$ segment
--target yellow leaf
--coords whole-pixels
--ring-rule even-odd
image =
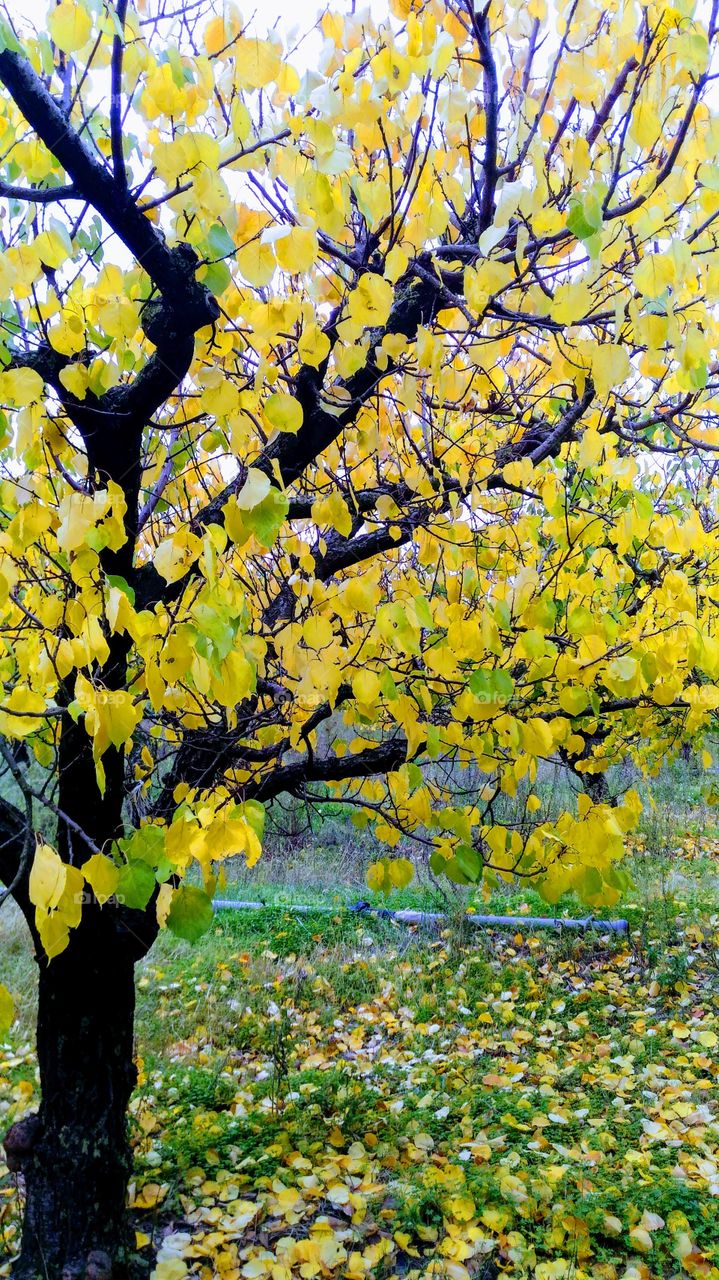
[[[151,1280],[183,1280],[189,1273],[188,1267],[183,1259],[174,1254],[159,1261],[152,1272]],[[141,1208],[145,1207],[140,1201],[140,1196],[134,1202],[135,1207]],[[263,1263],[263,1275],[266,1274]],[[246,1266],[243,1271],[246,1276]]]
[[[474,1200],[468,1196],[456,1196],[451,1199],[449,1203],[449,1208],[452,1215],[455,1220],[465,1223],[471,1221],[476,1212],[476,1208]]]
[[[94,528],[102,513],[91,496],[74,492],[63,499],[59,508],[61,521],[57,534],[58,546],[67,553],[74,551],[84,545],[87,533]]]
[[[536,756],[547,756],[551,754],[554,744],[551,728],[540,718],[532,717],[522,726],[524,749],[528,754]]]
[[[352,516],[341,494],[335,490],[328,497],[317,499],[312,505],[312,518],[317,525],[329,525],[345,537],[350,534],[352,527]]]
[[[94,855],[83,864],[81,869],[84,878],[90,886],[101,906],[114,895],[119,879],[119,870],[113,861],[101,852]]]
[[[556,289],[551,310],[551,315],[554,320],[564,324],[572,324],[580,320],[590,312],[593,300],[591,291],[587,284],[582,282],[578,282],[574,284],[563,284]]]
[[[317,257],[318,247],[316,232],[312,229],[301,227],[295,227],[290,230],[288,234],[276,240],[274,244],[274,251],[278,263],[283,270],[293,275],[302,274],[311,269]]]
[[[16,369],[8,370],[0,374],[0,400],[11,403],[18,407],[23,407],[40,400],[42,396],[44,387],[43,379],[34,369],[22,367]]]
[[[63,863],[53,849],[45,844],[38,848],[31,873],[29,894],[32,901],[36,904],[35,921],[42,945],[49,959],[53,958],[67,947],[69,940],[69,931],[78,926],[81,921],[84,884],[82,874],[78,868]]]
[[[594,466],[601,461],[602,455],[605,445],[604,439],[596,429],[589,427],[583,433],[579,445],[577,460],[578,464],[582,469]]]
[[[386,884],[386,860],[372,862],[368,868],[366,874],[366,879],[368,887],[373,891],[378,892],[384,892]]]
[[[608,666],[604,676],[604,684],[614,693],[620,696],[631,696],[640,691],[641,687],[641,669],[637,660],[630,655],[615,658]]]
[[[245,854],[246,866],[250,869],[254,867],[260,859],[262,855],[262,846],[259,838],[249,823],[246,826],[246,850]]]
[[[260,287],[269,284],[276,270],[276,262],[271,245],[261,243],[259,239],[255,239],[237,251],[236,258],[237,266],[242,275],[249,284]]]
[[[658,298],[666,288],[674,284],[676,280],[676,262],[673,256],[668,254],[650,254],[644,257],[634,272],[633,280],[636,288],[645,296],[651,298]]]
[[[636,105],[632,114],[629,129],[629,134],[638,145],[644,149],[650,149],[661,135],[662,129],[661,121],[655,105],[647,100]]]
[[[633,1247],[643,1253],[649,1252],[653,1247],[653,1242],[651,1236],[647,1230],[638,1226],[631,1229],[629,1233],[629,1237]]]
[[[277,96],[272,100],[277,104],[279,98],[284,99],[297,93],[301,83],[300,77],[296,70],[288,63],[283,61],[279,71],[275,78],[277,89]]]
[[[86,44],[92,29],[92,24],[90,16],[86,9],[75,0],[64,0],[52,9],[48,18],[48,26],[50,34],[57,47],[66,53],[75,53]]]
[[[69,942],[69,928],[58,912],[45,912],[38,908],[35,917],[35,922],[43,948],[48,958],[52,959],[66,949]]]
[[[367,668],[363,668],[352,676],[353,693],[358,703],[367,709],[375,710],[375,705],[380,698],[381,686],[379,677],[372,671]]]
[[[612,389],[618,387],[626,380],[630,373],[630,364],[628,352],[624,346],[611,343],[603,343],[593,345],[592,360],[592,374],[597,392],[601,397],[608,395]]]
[[[414,867],[411,861],[405,858],[390,859],[388,865],[389,876],[393,886],[400,889],[405,888],[411,883],[414,877]]]
[[[157,895],[156,912],[158,923],[161,928],[165,928],[172,902],[174,891],[171,884],[166,883],[161,885]]]
[[[394,292],[391,283],[380,276],[366,272],[360,279],[356,288],[349,296],[349,313],[352,319],[360,323],[363,327],[384,325],[389,316],[394,296]]]
[[[0,1035],[4,1035],[10,1028],[14,1020],[15,1014],[14,1003],[10,994],[6,987],[0,983]]]
[[[384,272],[385,278],[394,284],[403,275],[407,268],[409,260],[407,252],[399,246],[394,246],[385,257]]]
[[[330,340],[317,323],[313,323],[305,327],[298,343],[298,353],[304,364],[318,368],[326,358],[330,350]]]
[[[15,687],[0,708],[0,727],[3,733],[10,737],[22,738],[36,732],[43,727],[43,714],[46,709],[46,701],[42,695],[25,686],[20,685]]]
[[[153,1209],[159,1206],[166,1197],[168,1190],[167,1184],[160,1184],[153,1182],[149,1182],[144,1185],[140,1191],[136,1193],[131,1203],[131,1207],[144,1210]]]
[[[589,698],[586,690],[580,686],[568,686],[560,689],[558,697],[560,707],[571,716],[576,716],[586,709],[589,704]]]
[[[34,241],[34,247],[40,259],[46,266],[56,269],[62,267],[67,261],[71,245],[68,234],[57,229],[47,229],[38,234]]]
[[[257,89],[262,88],[279,75],[283,63],[278,48],[269,41],[255,38],[244,37],[237,40],[233,46],[238,86],[244,89]]]
[[[66,867],[59,855],[51,846],[43,843],[37,846],[29,879],[29,895],[31,903],[42,910],[48,911],[58,906],[64,890],[66,881]]]
[[[93,738],[93,754],[96,761],[111,745],[120,748],[128,742],[142,717],[142,707],[135,704],[132,696],[127,690],[109,690],[99,686],[93,686],[82,674],[78,674],[75,690],[76,700],[80,709],[85,713],[85,727]]]
[[[75,363],[61,370],[59,374],[59,378],[63,386],[80,401],[85,398],[89,384],[90,378],[89,370],[83,365]]]
[[[204,35],[204,39],[205,49],[208,55],[213,56],[219,53],[231,40],[231,34],[226,28],[224,19],[220,14],[211,20],[205,28]]]
[[[153,562],[158,573],[168,582],[179,581],[202,552],[202,541],[186,529],[180,527],[169,537],[161,542],[154,554]]]
[[[303,414],[302,405],[293,397],[283,392],[274,392],[266,401],[263,410],[265,417],[272,427],[280,431],[296,435],[302,425],[303,421]]]

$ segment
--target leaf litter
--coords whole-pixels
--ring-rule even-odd
[[[660,943],[647,944],[638,928],[628,940],[534,936],[519,929],[514,937],[486,935],[472,946],[449,930],[437,939],[414,937],[384,923],[351,922],[333,935],[327,918],[299,922],[280,909],[247,927],[223,922],[203,948],[180,947],[149,958],[140,976],[139,1083],[130,1111],[135,1170],[130,1192],[139,1249],[157,1280],[227,1280],[391,1277],[493,1280],[498,1273],[541,1280],[650,1280],[665,1276],[719,1278],[719,918],[672,922]],[[4,1128],[36,1103],[35,1057],[20,1025],[0,1049],[0,1114]],[[22,1189],[0,1164],[0,1248],[8,1260],[18,1247]]]

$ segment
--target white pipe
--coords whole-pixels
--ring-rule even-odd
[[[601,932],[628,933],[628,922],[624,919],[609,920],[595,919],[592,915],[582,919],[573,918],[487,915],[468,912],[462,917],[466,923],[479,927],[506,929],[527,928],[547,928],[580,930],[595,929]],[[408,909],[394,910],[378,907],[363,902],[347,908],[356,914],[370,913],[408,924],[438,924],[447,922],[449,918],[446,914]],[[338,908],[327,906],[313,906],[252,901],[216,899],[214,903],[215,910],[261,910],[270,907],[300,914],[315,913],[335,913]]]

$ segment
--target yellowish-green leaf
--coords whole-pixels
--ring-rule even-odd
[[[267,420],[272,427],[279,431],[296,435],[302,425],[303,421],[303,412],[301,404],[294,397],[282,392],[274,392],[265,403],[263,410]]]
[[[0,984],[0,1035],[5,1035],[12,1025],[15,1017],[15,1009],[13,1000],[7,988],[2,984]]]
[[[50,10],[48,25],[51,36],[56,45],[65,53],[74,53],[81,49],[87,42],[92,29],[92,21],[86,8],[76,0],[61,0],[60,4]]]
[[[116,893],[120,875],[119,870],[115,863],[107,856],[98,852],[85,862],[81,869],[83,875],[101,906]]]

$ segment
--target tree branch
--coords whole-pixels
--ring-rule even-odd
[[[124,29],[128,0],[117,0],[116,17],[120,30],[114,37],[111,59],[111,88],[110,117],[111,149],[115,182],[122,189],[127,189],[127,179],[123,147],[122,110],[122,71],[124,48]]]
[[[632,56],[627,61],[619,73],[612,87],[604,101],[597,111],[592,124],[586,135],[586,141],[589,148],[593,145],[610,116],[612,110],[625,88],[630,74],[639,67],[638,61]]]
[[[244,798],[268,802],[283,793],[292,793],[307,782],[336,782],[362,778],[394,770],[406,761],[408,744],[402,735],[385,742],[352,755],[321,758],[310,757],[276,770],[268,777],[243,788]]]
[[[4,198],[41,204],[46,204],[71,199],[83,199],[81,195],[72,184],[55,187],[41,188],[28,188],[11,184],[0,182],[0,197]]]
[[[627,216],[645,203],[651,191],[652,195],[664,183],[671,173],[682,148],[697,107],[710,77],[710,71],[708,68],[695,82],[688,106],[677,130],[673,143],[663,164],[657,172],[653,186],[647,190],[611,209],[605,204],[603,214],[605,221]],[[719,0],[713,0],[708,27],[710,45],[712,37],[716,32],[717,16],[719,12]],[[607,202],[614,188],[610,187]]]
[[[193,332],[219,318],[219,308],[214,298],[195,278],[196,255],[192,255],[192,269],[188,269],[187,246],[168,247],[162,234],[139,209],[129,191],[120,191],[111,173],[99,163],[25,57],[9,48],[0,51],[0,81],[8,91],[28,123],[70,176],[78,197],[88,201],[112,229],[159,289],[167,306],[172,306],[184,332]]]
[[[485,117],[485,137],[483,167],[483,178],[479,209],[479,234],[490,226],[494,217],[495,195],[498,174],[497,159],[498,125],[498,79],[491,46],[491,35],[489,19],[489,2],[480,14],[476,14],[471,4],[471,14],[473,27],[477,41],[481,66],[483,71],[483,101]]]
[[[10,889],[13,896],[27,917],[32,910],[27,891],[26,858],[27,823],[20,810],[0,796],[0,882]]]

